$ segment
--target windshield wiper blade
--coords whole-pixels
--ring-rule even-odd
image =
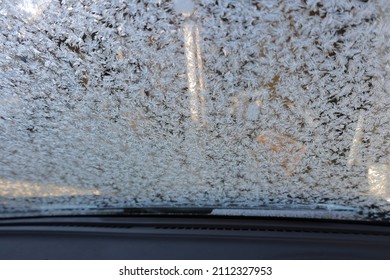
[[[140,208],[134,207],[126,207],[122,208],[104,208],[98,210],[109,211],[117,211],[122,214],[127,215],[183,215],[206,215],[211,214],[214,208],[209,208],[181,207],[144,207]]]
[[[345,218],[352,218],[358,215],[360,209],[352,207],[340,205],[332,204],[318,204],[314,205],[296,204],[287,205],[283,204],[272,204],[267,206],[248,208],[214,208],[210,215],[231,216],[241,216],[274,217],[283,217],[306,218],[336,218],[339,216]]]

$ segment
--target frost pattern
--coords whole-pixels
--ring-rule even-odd
[[[120,206],[137,207],[152,206],[254,208],[269,205],[307,205],[330,204],[358,207],[362,218],[388,219],[390,176],[390,113],[390,75],[390,2],[386,0],[369,1],[355,0],[268,0],[264,1],[196,0],[192,13],[177,13],[174,1],[2,0],[0,6],[0,207],[2,213],[48,209],[49,204],[68,209],[72,206]]]

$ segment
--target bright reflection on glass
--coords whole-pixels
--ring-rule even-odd
[[[191,117],[194,122],[199,122],[199,118],[205,125],[205,98],[203,94],[203,91],[205,87],[202,70],[202,62],[199,39],[200,39],[199,28],[191,19],[187,18],[184,24],[183,28],[185,40],[185,53],[187,61],[187,76],[189,88],[190,94],[191,92],[190,105]]]
[[[389,183],[390,171],[389,164],[371,164],[368,168],[368,172],[367,177],[370,190],[371,194],[385,198],[389,195],[389,190],[390,186]]]
[[[361,111],[359,114],[358,121],[356,126],[354,138],[352,143],[351,147],[347,164],[349,166],[355,165],[357,163],[359,154],[359,147],[361,143],[363,134],[363,116]]]
[[[94,189],[71,187],[73,186],[61,186],[54,184],[42,184],[19,180],[15,181],[0,179],[0,197],[8,197],[12,198],[25,197],[56,197],[60,196],[93,195],[100,195],[101,193]]]
[[[41,14],[45,8],[51,1],[52,0],[23,0],[15,3],[15,4],[18,3],[17,6],[20,10],[24,11],[29,17],[29,19],[33,19],[37,16]]]

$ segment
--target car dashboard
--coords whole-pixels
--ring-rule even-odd
[[[390,229],[387,225],[337,221],[325,221],[301,219],[280,219],[245,217],[218,217],[185,215],[181,216],[152,216],[80,216],[4,219],[0,221],[0,259],[58,259],[106,259],[184,259],[276,259],[388,259],[390,255]]]

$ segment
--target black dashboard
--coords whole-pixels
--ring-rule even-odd
[[[348,222],[289,219],[252,218],[196,216],[131,216],[127,217],[107,216],[73,217],[55,217],[4,219],[0,221],[0,259],[119,259],[288,259],[390,259],[390,227],[384,224],[367,224]]]

